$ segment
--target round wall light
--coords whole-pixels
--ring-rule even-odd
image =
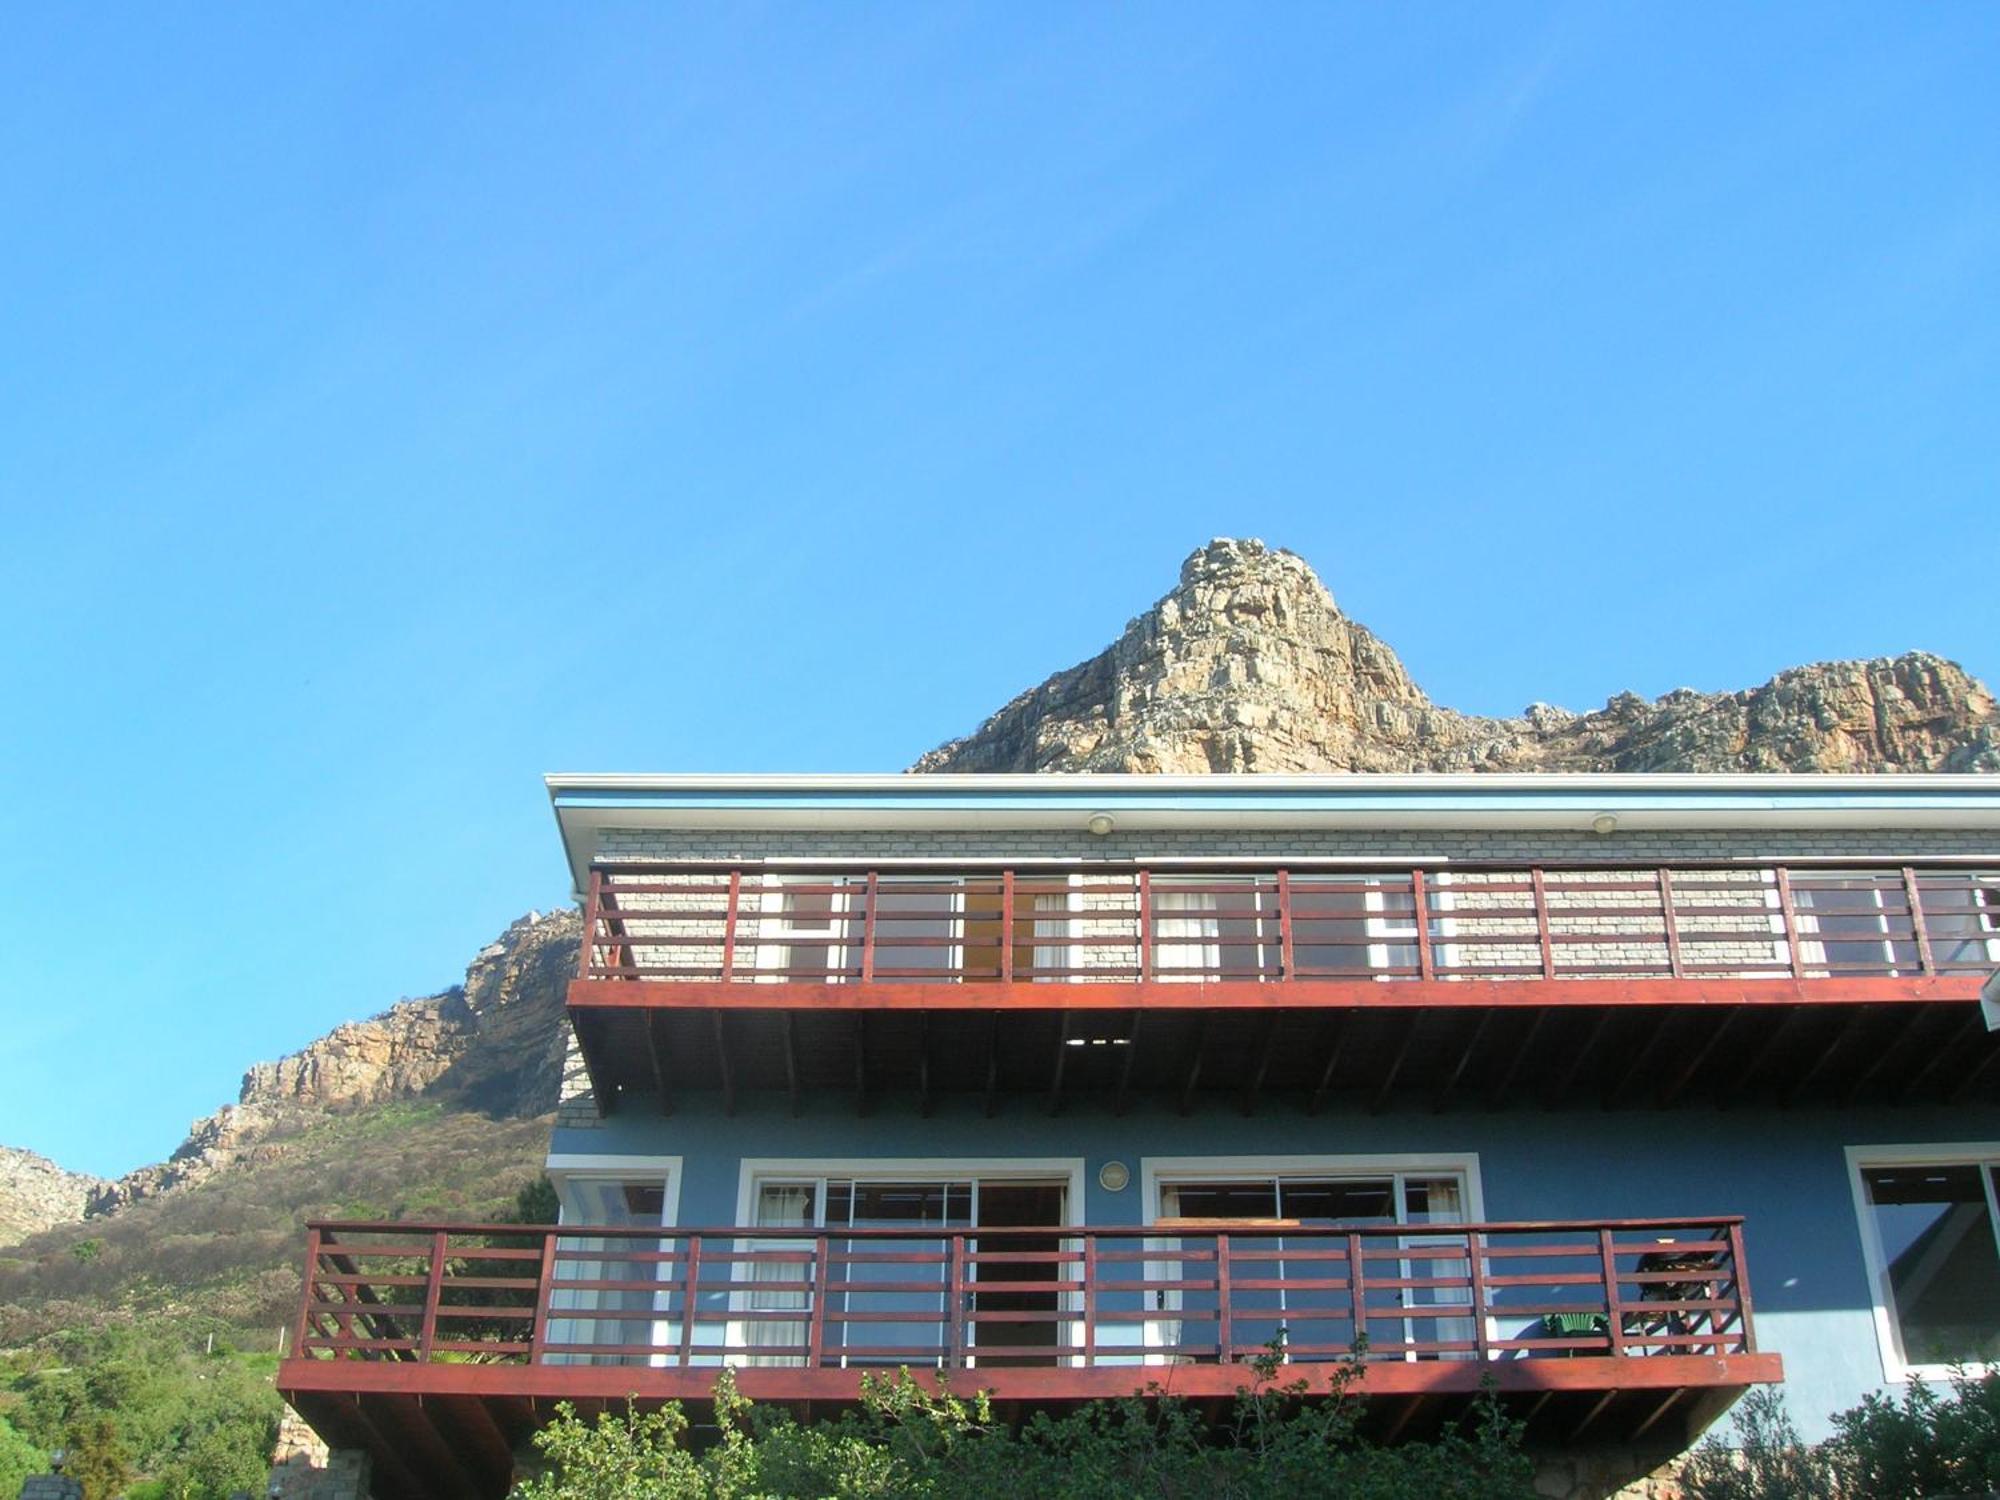
[[[1105,1162],[1100,1168],[1098,1175],[1099,1186],[1106,1191],[1114,1193],[1123,1191],[1130,1184],[1130,1170],[1124,1163],[1115,1160]]]
[[[1109,813],[1099,812],[1091,815],[1087,820],[1085,826],[1090,834],[1101,837],[1111,834],[1115,826],[1115,821]]]
[[[1615,815],[1607,812],[1598,814],[1593,818],[1590,826],[1593,832],[1599,835],[1608,835],[1614,832],[1618,826],[1618,820]]]

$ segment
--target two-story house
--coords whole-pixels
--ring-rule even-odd
[[[561,1227],[323,1224],[311,1231],[303,1309],[279,1385],[332,1444],[370,1450],[379,1497],[501,1494],[517,1447],[558,1401],[702,1400],[725,1364],[748,1396],[818,1413],[853,1400],[862,1373],[900,1366],[991,1392],[1004,1412],[1158,1387],[1220,1403],[1269,1345],[1309,1377],[1361,1351],[1366,1427],[1385,1441],[1435,1432],[1491,1380],[1541,1450],[1610,1454],[1603,1487],[1684,1447],[1751,1385],[1780,1381],[1808,1433],[1870,1390],[2000,1356],[2000,1053],[1978,995],[2000,958],[2000,781],[1972,776],[563,776],[548,781],[585,924],[569,1005],[579,1063],[547,1159],[563,1203]]]

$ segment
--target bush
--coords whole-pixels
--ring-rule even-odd
[[[1385,1448],[1359,1437],[1347,1392],[1358,1367],[1346,1366],[1321,1391],[1309,1392],[1304,1381],[1275,1386],[1276,1357],[1258,1363],[1256,1383],[1238,1392],[1229,1425],[1218,1431],[1184,1400],[1158,1393],[1090,1404],[1067,1416],[1035,1415],[1016,1432],[996,1421],[985,1398],[929,1393],[907,1375],[864,1377],[860,1411],[805,1427],[782,1410],[758,1408],[739,1395],[725,1370],[714,1392],[719,1439],[697,1453],[688,1442],[688,1419],[676,1403],[653,1412],[606,1413],[587,1424],[567,1404],[535,1440],[549,1471],[517,1489],[515,1500],[779,1500],[831,1497],[943,1500],[1183,1500],[1335,1500],[1532,1500],[1532,1465],[1519,1448],[1520,1433],[1488,1391],[1477,1402],[1464,1430],[1452,1429],[1433,1442]]]
[[[1737,1442],[1732,1446],[1713,1436],[1686,1461],[1679,1478],[1688,1500],[1792,1500],[1796,1497],[1827,1497],[1831,1500],[1933,1500],[1937,1497],[1983,1495],[2000,1490],[2000,1373],[1974,1377],[1955,1373],[1948,1397],[1915,1380],[1898,1400],[1872,1393],[1857,1406],[1834,1416],[1835,1436],[1815,1446],[1802,1443],[1775,1390],[1758,1390],[1743,1399],[1735,1419]]]

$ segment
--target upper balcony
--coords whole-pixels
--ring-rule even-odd
[[[1982,977],[2000,963],[2000,872],[1949,865],[1428,866],[1397,869],[1054,865],[1001,868],[772,868],[659,863],[592,867],[571,1013],[601,1100],[614,1107],[621,1090],[653,1094],[666,1108],[685,1090],[718,1089],[731,1109],[743,1089],[803,1090],[912,1091],[928,1108],[939,1094],[1045,1092],[1051,1109],[1082,1090],[1115,1100],[1165,1092],[1186,1107],[1219,1090],[1251,1109],[1268,1093],[1294,1094],[1313,1107],[1358,1096],[1378,1108],[1414,1091],[1443,1107],[1460,1095],[1670,1103],[1683,1095],[1831,1100],[1996,1097],[2000,1068],[1975,1003]]]

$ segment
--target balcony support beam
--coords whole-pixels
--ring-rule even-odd
[[[1241,1103],[1241,1113],[1246,1117],[1254,1116],[1260,1100],[1264,1084],[1275,1056],[1275,1049],[1279,1031],[1280,1014],[1273,1012],[1265,1017],[1256,1046],[1253,1064],[1248,1074]]]
[[[724,1011],[717,1010],[711,1013],[712,1029],[725,1115],[734,1117],[737,1105],[734,1070]]]
[[[659,1012],[649,1012],[646,1016],[647,1052],[656,1093],[657,1108],[661,1115],[670,1115],[673,1111],[673,1093],[669,1086],[665,1044],[662,1034],[662,1018]]]
[[[789,1113],[794,1119],[800,1115],[801,1099],[797,1012],[787,1011],[785,1018],[784,1053]]]
[[[1732,1032],[1744,1011],[1739,1008],[1726,1011],[1720,1022],[1710,1024],[1705,1038],[1656,1096],[1656,1107],[1666,1108],[1675,1101]]]
[[[1646,1066],[1656,1045],[1675,1017],[1672,1010],[1662,1010],[1653,1019],[1636,1045],[1628,1046],[1627,1051],[1630,1060],[1627,1066],[1605,1090],[1600,1101],[1601,1107],[1607,1110],[1630,1098],[1639,1081],[1646,1074]]]
[[[1309,1115],[1319,1115],[1332,1088],[1334,1078],[1343,1054],[1343,1042],[1352,1023],[1352,1012],[1338,1012],[1331,1017],[1326,1025],[1325,1056],[1307,1110]]]
[[[1414,1044],[1418,1028],[1417,1018],[1412,1017],[1402,1027],[1400,1040],[1393,1056],[1383,1073],[1369,1107],[1372,1114],[1379,1114],[1385,1111]]]
[[[1122,1117],[1128,1112],[1132,1094],[1132,1085],[1138,1060],[1142,1015],[1135,1010],[1128,1025],[1126,1053],[1122,1063],[1114,1103],[1114,1115]]]
[[[1184,1082],[1180,1090],[1178,1110],[1184,1116],[1192,1113],[1196,1091],[1207,1057],[1213,1026],[1213,1012],[1203,1012],[1200,1027],[1186,1069]]]
[[[1480,1013],[1451,1070],[1435,1097],[1432,1108],[1434,1113],[1443,1113],[1490,1027],[1496,1011],[1489,1009]]]

